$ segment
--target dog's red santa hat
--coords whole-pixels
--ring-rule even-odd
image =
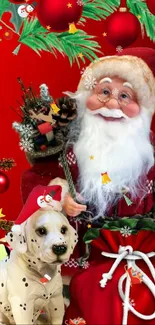
[[[37,211],[41,208],[48,208],[52,209],[56,211],[61,211],[62,207],[60,201],[61,201],[62,187],[58,185],[46,186],[37,185],[39,186],[35,187],[29,195],[27,200],[21,212],[16,220],[14,224],[19,225],[23,223]]]

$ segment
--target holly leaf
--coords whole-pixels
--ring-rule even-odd
[[[2,16],[5,11],[7,11],[8,6],[9,8],[10,2],[7,0],[1,0],[0,3],[0,20]]]
[[[17,33],[18,33],[22,24],[24,19],[21,17],[19,15],[17,11],[19,7],[20,6],[12,3],[11,3],[7,11],[11,13],[11,16],[10,21],[13,25]]]
[[[86,244],[90,244],[91,242],[92,241],[97,238],[99,237],[100,233],[100,229],[98,228],[92,228],[88,230],[85,234],[83,238],[83,240],[85,243]]]

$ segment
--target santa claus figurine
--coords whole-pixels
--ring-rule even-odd
[[[57,157],[48,162],[48,168],[42,171],[42,182],[49,180],[47,174],[51,174],[53,179],[58,176],[67,180],[69,188],[63,203],[63,209],[72,220],[82,219],[78,229],[82,239],[84,234],[84,241],[92,247],[88,267],[78,272],[73,279],[70,286],[71,302],[65,316],[65,324],[76,323],[76,319],[81,319],[87,324],[107,325],[124,324],[155,324],[155,227],[153,209],[153,186],[155,174],[154,163],[154,140],[150,130],[155,107],[155,81],[153,73],[153,65],[154,49],[132,49],[128,49],[128,55],[112,56],[104,57],[92,63],[86,70],[81,79],[76,93],[69,95],[77,101],[77,117],[70,125],[69,139],[66,146],[66,152],[61,158],[61,162],[57,163]],[[23,190],[32,176],[38,183],[41,173],[41,161],[23,176]],[[83,245],[81,240],[78,245],[80,254],[83,250]],[[88,219],[90,230],[86,227]]]

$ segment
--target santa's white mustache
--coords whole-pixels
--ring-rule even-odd
[[[128,119],[128,117],[119,109],[108,109],[107,107],[103,107],[99,109],[98,109],[91,111],[93,110],[89,110],[89,113],[93,115],[95,115],[99,114],[103,116],[104,117],[119,118],[124,117],[122,118]]]

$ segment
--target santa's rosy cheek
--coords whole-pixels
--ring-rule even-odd
[[[138,104],[136,103],[130,103],[132,104],[128,104],[127,106],[122,107],[122,111],[130,118],[137,117],[135,116],[139,115],[140,111],[140,108]]]
[[[103,106],[103,104],[99,102],[96,95],[94,94],[90,96],[89,97],[86,101],[86,107],[91,110],[94,110],[98,109]]]

